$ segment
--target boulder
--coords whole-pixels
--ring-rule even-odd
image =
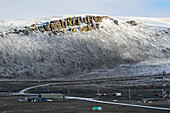
[[[61,20],[59,20],[59,26],[62,27],[63,27],[63,21]]]
[[[64,29],[60,32],[65,33],[65,29]]]
[[[84,31],[83,30],[83,28],[79,29],[80,32]]]
[[[85,18],[84,16],[83,21],[86,25],[87,23],[86,16]]]
[[[37,29],[39,28],[35,27],[35,31],[39,30]]]
[[[103,16],[103,18],[107,19],[111,17],[108,16]]]
[[[51,31],[50,24],[48,24],[44,26],[44,29],[47,31]]]
[[[0,37],[4,37],[4,33],[2,32],[0,32]]]
[[[82,32],[86,32],[86,27],[83,27],[82,30]]]
[[[55,24],[53,23],[51,23],[50,26],[51,30],[54,26],[55,28]]]
[[[57,27],[52,27],[51,29],[52,31],[56,31]]]
[[[24,35],[29,35],[29,33],[28,29],[24,29],[23,32]]]
[[[92,31],[92,30],[91,26],[87,25],[87,31]]]
[[[113,21],[117,26],[118,24],[118,20],[113,20]]]
[[[59,21],[58,20],[54,20],[53,23],[58,23]]]
[[[76,24],[76,18],[73,18],[72,23],[73,26],[77,25]]]
[[[80,21],[81,22],[79,17],[76,17],[76,25],[80,25]]]
[[[62,28],[66,28],[66,27],[64,23],[64,21],[62,21]]]
[[[15,33],[18,34],[24,32],[21,30],[19,30]]]
[[[59,26],[58,25],[57,29],[61,29],[63,27]]]
[[[64,21],[64,27],[67,28],[67,21]]]
[[[96,24],[92,23],[91,26],[93,29],[96,29]]]
[[[56,35],[59,33],[56,31],[54,31],[53,34]]]
[[[92,28],[89,28],[88,31],[92,31]]]
[[[102,22],[103,18],[102,16],[99,16],[99,22]]]
[[[90,17],[88,16],[86,16],[87,23],[91,22],[90,21]]]
[[[31,27],[36,27],[36,24],[32,24]]]
[[[51,38],[52,33],[50,32],[48,34]]]
[[[72,21],[70,20],[68,20],[68,26],[72,26]]]
[[[131,24],[129,25],[136,26],[137,25],[136,21],[132,20],[130,21],[125,22],[129,24]]]
[[[96,24],[96,28],[99,29],[100,29],[100,24]]]
[[[98,16],[95,17],[95,22],[99,22]]]
[[[76,29],[74,28],[70,30],[72,31],[70,32],[76,32]]]
[[[81,23],[83,23],[83,18],[81,17],[79,17]]]
[[[40,32],[45,32],[44,26],[40,26],[39,29]]]

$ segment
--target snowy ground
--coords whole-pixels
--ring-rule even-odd
[[[169,29],[170,25],[170,18],[155,18],[141,17],[116,17],[116,18],[124,21],[129,20],[134,20],[139,22],[143,22],[143,23],[155,26],[162,27],[168,27]]]
[[[169,73],[170,67],[169,56],[170,58],[170,18],[157,18],[127,17],[112,17],[115,19],[119,20],[119,25],[114,24],[111,20],[105,18],[101,24],[104,28],[99,30],[94,30],[91,32],[87,32],[83,33],[79,32],[73,33],[69,33],[49,36],[47,32],[43,33],[39,32],[40,31],[33,32],[27,36],[23,36],[15,34],[4,35],[6,37],[0,37],[0,78],[11,79],[49,79],[56,78],[54,79],[67,78],[80,78],[84,77],[91,78],[95,78],[96,74],[91,73],[97,73],[100,77],[107,76],[133,76],[142,75],[159,74],[164,70]],[[31,25],[35,23],[41,23],[49,21],[63,18],[68,17],[67,15],[63,16],[45,18],[8,21],[6,20],[0,22],[0,31],[7,32],[16,27],[21,28],[25,26]],[[126,23],[127,20],[136,20],[138,25],[136,26],[132,26]],[[102,72],[99,70],[103,70],[107,71],[107,74],[99,74]],[[70,17],[75,15],[69,15]],[[84,16],[83,14],[78,16]],[[92,75],[94,76],[87,76]]]

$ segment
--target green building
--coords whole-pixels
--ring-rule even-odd
[[[39,93],[38,98],[43,98],[56,99],[65,99],[65,96],[62,94],[56,94],[52,93],[54,94],[40,94]]]

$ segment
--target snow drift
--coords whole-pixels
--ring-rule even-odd
[[[58,35],[50,34],[46,31],[43,33],[39,31],[34,31],[28,34],[30,35],[12,34],[4,34],[16,28],[22,28],[25,26],[31,25],[35,23],[41,23],[46,22],[57,19],[65,18],[70,16],[68,16],[53,17],[37,19],[32,19],[9,21],[4,20],[0,22],[0,29],[3,33],[3,37],[0,37],[0,78],[17,79],[45,79],[65,77],[68,78],[73,76],[77,77],[81,73],[85,73],[90,72],[93,70],[107,68],[111,69],[122,64],[128,64],[132,65],[143,62],[156,60],[159,61],[163,59],[170,59],[170,18],[159,19],[157,18],[148,19],[149,21],[145,18],[135,18],[137,21],[137,25],[133,26],[125,22],[133,18],[124,17],[115,17],[119,22],[118,26],[111,20],[108,18],[104,18],[101,23],[102,28],[94,30],[87,32],[80,32],[78,31],[74,33],[69,32],[67,33],[59,33]],[[83,15],[77,15],[80,16],[85,16]]]

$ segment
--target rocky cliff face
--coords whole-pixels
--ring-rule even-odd
[[[92,70],[106,68],[112,68],[121,64],[134,64],[142,62],[148,60],[169,58],[170,54],[170,28],[166,27],[162,28],[154,26],[149,25],[141,22],[129,21],[122,21],[116,20],[110,17],[106,16],[80,15],[82,16],[62,17],[58,17],[47,19],[24,20],[10,21],[1,21],[0,32],[1,30],[0,43],[0,78],[21,79],[44,79],[65,77],[69,77],[80,73],[89,72]],[[17,26],[16,22],[20,22]]]

